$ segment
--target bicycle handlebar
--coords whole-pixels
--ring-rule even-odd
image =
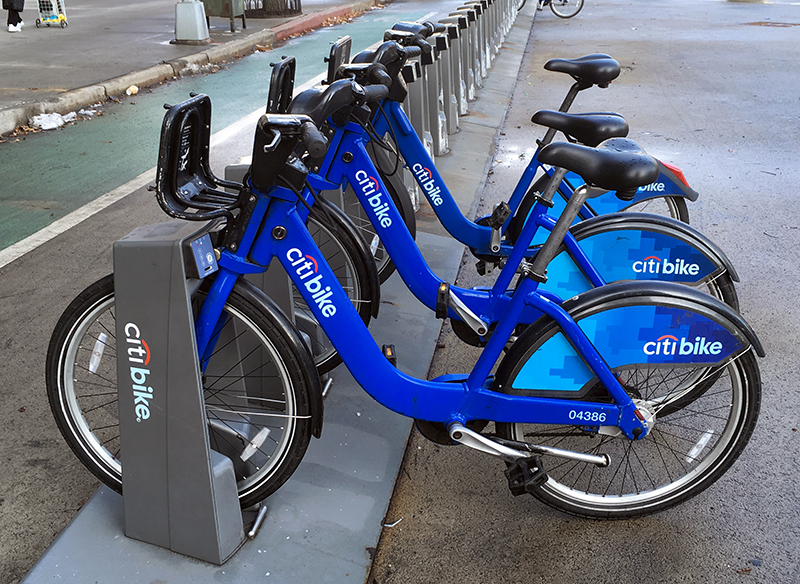
[[[365,93],[364,102],[367,103],[375,103],[379,102],[387,97],[389,93],[389,88],[384,85],[371,85],[363,88]]]
[[[428,21],[420,23],[418,22],[397,22],[392,27],[393,30],[400,31],[409,32],[415,35],[419,35],[424,39],[435,33],[446,32],[446,24],[435,23]]]
[[[312,158],[318,158],[324,156],[328,146],[328,141],[312,121],[306,121],[301,124],[301,137],[302,141]]]

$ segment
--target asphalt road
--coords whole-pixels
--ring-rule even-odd
[[[481,203],[484,212],[511,190],[525,162],[519,158],[543,133],[529,122],[537,109],[556,109],[570,84],[567,76],[542,70],[546,60],[605,51],[620,61],[624,72],[608,89],[582,92],[571,111],[618,111],[627,117],[633,138],[651,154],[680,166],[701,198],[690,206],[691,222],[726,250],[742,278],[737,287],[743,314],[760,336],[768,355],[760,361],[764,397],[759,423],[750,443],[732,469],[704,493],[679,507],[650,517],[620,522],[597,522],[568,517],[527,497],[513,498],[506,485],[501,462],[465,448],[437,446],[413,434],[386,522],[403,521],[384,530],[369,584],[426,584],[435,582],[496,583],[548,583],[733,582],[792,583],[800,581],[800,465],[797,454],[800,446],[800,398],[796,385],[800,320],[796,309],[800,216],[796,202],[800,96],[796,65],[800,60],[800,5],[785,3],[749,3],[702,0],[590,0],[575,19],[562,21],[546,10],[537,14],[495,157],[495,165]],[[462,370],[476,356],[450,333],[444,333],[430,375]],[[470,259],[459,275],[460,285],[480,283]]]

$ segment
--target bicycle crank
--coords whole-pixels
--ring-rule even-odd
[[[535,456],[548,455],[593,464],[599,467],[607,467],[610,463],[610,457],[606,454],[596,455],[525,443],[508,440],[497,437],[488,437],[473,431],[456,422],[451,424],[448,429],[451,438],[456,442],[485,453],[497,456],[510,463],[514,463],[523,459],[529,459]]]

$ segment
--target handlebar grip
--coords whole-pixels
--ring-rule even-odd
[[[441,23],[425,22],[429,26],[432,31],[432,34],[438,33],[442,33],[447,31],[447,25]]]
[[[389,88],[384,85],[371,85],[363,88],[365,94],[364,101],[367,103],[373,103],[378,102],[384,99],[388,96],[389,92]]]
[[[421,56],[422,52],[421,48],[417,46],[409,46],[405,48],[406,54],[408,58],[412,58]]]
[[[328,146],[328,142],[326,138],[312,122],[304,122],[301,127],[301,132],[302,140],[312,158],[318,158],[324,156]]]
[[[382,64],[373,64],[368,71],[367,76],[372,83],[389,87],[392,85],[392,77],[388,73]]]
[[[416,35],[412,40],[413,45],[417,46],[421,49],[422,53],[427,55],[432,53],[433,49],[432,45],[420,35]]]

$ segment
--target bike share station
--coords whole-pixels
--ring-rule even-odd
[[[208,422],[196,346],[191,296],[217,267],[208,227],[181,220],[138,228],[114,244],[119,425],[124,454],[124,497],[104,486],[95,493],[22,581],[27,584],[49,581],[90,582],[364,582],[372,560],[367,550],[376,547],[389,503],[412,422],[378,405],[358,386],[343,365],[329,373],[330,394],[326,398],[322,437],[312,440],[302,463],[285,485],[254,509],[240,510],[233,461],[210,447],[209,433],[224,431]],[[413,88],[405,107],[416,113],[418,134],[427,136],[437,156],[448,152],[448,135],[458,131],[457,115],[463,115],[506,36],[524,48],[534,15],[520,14],[520,27],[511,28],[517,14],[509,1],[472,1],[442,21],[450,25],[433,58],[405,73]],[[395,343],[399,367],[412,376],[425,378],[441,325],[395,275],[382,286],[380,316],[370,327],[377,343]],[[464,247],[454,239],[419,232],[416,240],[431,268],[445,280],[454,281]],[[277,265],[263,275],[270,297],[291,316],[292,296],[288,278]],[[491,96],[483,106],[501,121],[507,106],[506,96]],[[464,182],[464,164],[457,153],[441,163]],[[507,74],[515,77],[522,55],[507,51]],[[471,194],[480,190],[483,170],[472,171]],[[267,436],[247,436],[254,444]],[[500,82],[509,95],[513,84]],[[242,350],[234,341],[227,350]]]

